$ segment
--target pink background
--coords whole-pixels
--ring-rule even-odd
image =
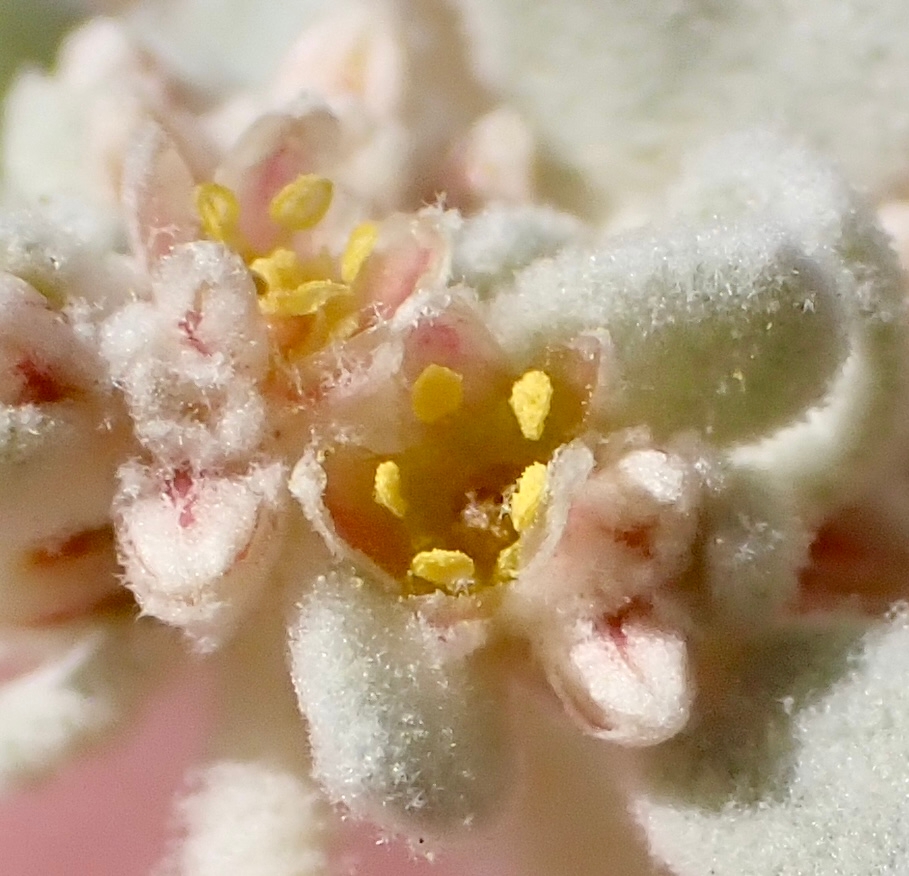
[[[132,731],[105,748],[88,753],[47,783],[21,792],[0,804],[0,876],[147,876],[163,851],[171,800],[180,787],[185,768],[200,754],[208,731],[211,696],[203,677],[186,675],[169,685],[146,709]],[[369,835],[351,833],[338,867],[338,876],[453,876],[453,868],[410,862],[408,852],[401,847],[377,844]],[[462,867],[456,868],[460,876],[469,876]]]

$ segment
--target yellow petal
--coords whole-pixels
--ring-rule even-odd
[[[399,466],[393,461],[388,460],[379,464],[376,469],[374,483],[374,500],[380,505],[386,508],[398,518],[403,518],[407,509],[407,503],[401,492],[401,482]]]
[[[269,207],[269,214],[275,222],[291,231],[299,231],[311,229],[321,221],[330,207],[333,195],[333,183],[328,179],[315,174],[305,174],[298,177],[279,191],[272,200]]]
[[[515,490],[510,499],[510,514],[514,528],[518,533],[522,532],[532,524],[545,493],[547,474],[547,467],[542,463],[536,462],[527,467],[518,480]]]
[[[260,311],[265,315],[286,317],[311,315],[323,308],[329,301],[342,296],[352,295],[348,285],[326,280],[317,280],[302,284],[294,289],[274,289],[259,298]]]
[[[414,556],[411,563],[412,574],[439,586],[452,590],[462,589],[473,583],[475,571],[473,560],[466,554],[460,551],[439,549],[434,549],[427,551],[422,551]]]
[[[358,275],[363,264],[374,248],[378,238],[379,228],[376,222],[364,222],[357,226],[351,234],[341,260],[341,276],[343,281],[349,284],[353,283]]]
[[[515,415],[524,438],[535,441],[541,439],[550,409],[553,392],[551,380],[545,372],[537,370],[527,372],[514,383],[509,403]]]
[[[463,378],[461,374],[444,366],[433,363],[426,367],[414,382],[412,389],[412,408],[417,418],[422,422],[429,424],[434,423],[458,410],[463,402]]]

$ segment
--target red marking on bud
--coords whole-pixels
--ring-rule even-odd
[[[73,387],[65,383],[46,366],[41,365],[30,358],[26,357],[15,366],[15,372],[20,378],[22,383],[16,403],[21,405],[28,404],[40,405],[57,403],[71,397],[74,392]]]
[[[639,554],[645,559],[653,559],[653,554],[652,536],[654,527],[650,524],[641,524],[630,528],[616,530],[614,537],[616,541]]]
[[[181,528],[188,528],[196,522],[194,508],[197,498],[195,491],[195,483],[189,469],[183,468],[175,471],[174,476],[165,484],[165,492],[175,505],[182,505],[178,521]]]
[[[94,529],[84,530],[62,539],[51,540],[26,552],[26,561],[30,566],[44,569],[53,567],[61,563],[79,560],[91,554],[113,549],[114,535],[112,526],[107,525]]]
[[[178,326],[185,334],[191,346],[200,353],[207,356],[211,354],[211,350],[196,334],[202,319],[202,315],[197,311],[192,310],[187,311],[183,319],[179,321]]]

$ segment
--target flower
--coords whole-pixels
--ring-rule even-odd
[[[240,88],[218,75],[190,82],[185,70],[111,20],[91,22],[70,40],[57,75],[26,74],[9,101],[8,183],[22,197],[49,194],[40,213],[9,214],[0,284],[4,491],[4,648],[11,674],[0,694],[17,716],[2,736],[5,769],[16,776],[46,767],[88,736],[116,725],[136,669],[157,677],[174,649],[166,628],[181,630],[189,650],[216,667],[223,695],[221,725],[179,811],[182,835],[163,867],[174,874],[327,872],[335,805],[431,850],[490,829],[539,777],[541,740],[551,736],[566,764],[559,782],[613,800],[601,763],[608,742],[636,751],[635,815],[671,859],[659,794],[686,792],[702,806],[783,786],[785,744],[808,725],[785,717],[805,707],[798,676],[764,655],[778,643],[803,642],[828,687],[869,620],[842,621],[857,587],[823,574],[825,552],[850,521],[842,509],[880,502],[880,481],[902,461],[906,367],[905,279],[871,212],[823,159],[775,134],[755,131],[725,138],[680,172],[655,219],[611,235],[537,200],[577,157],[574,138],[555,156],[538,139],[557,119],[503,105],[476,34],[456,41],[448,8],[387,3],[344,6],[304,31],[270,77],[260,70]],[[595,873],[604,850],[593,812],[546,810],[532,827],[502,826],[527,872],[550,871],[568,819],[592,836],[576,871]],[[525,720],[537,761],[519,766],[512,737]],[[47,135],[45,105],[68,109],[57,137]],[[747,664],[757,657],[776,668],[750,688]],[[47,494],[58,480],[74,488],[51,504]],[[729,760],[726,772],[703,755],[705,745]],[[630,222],[631,198],[612,222]]]
[[[0,397],[0,463],[3,471],[3,535],[0,550],[3,702],[6,719],[0,747],[0,787],[10,788],[46,772],[83,745],[110,732],[177,654],[171,635],[147,621],[136,622],[134,608],[120,585],[111,511],[116,469],[133,448],[125,413],[110,389],[107,373],[95,343],[99,319],[118,302],[121,284],[132,276],[129,264],[96,248],[94,242],[40,212],[6,213],[3,222],[3,270],[0,274],[0,350],[4,376]]]
[[[688,666],[687,646],[717,625],[751,637],[788,621],[817,528],[843,502],[842,456],[869,466],[884,453],[899,424],[876,419],[877,402],[852,374],[903,354],[904,304],[897,266],[885,243],[861,218],[852,196],[808,156],[767,137],[731,140],[708,159],[697,191],[685,195],[695,218],[679,219],[676,228],[637,232],[597,250],[567,248],[554,258],[535,261],[489,297],[486,320],[468,291],[416,298],[388,324],[389,338],[339,386],[333,436],[318,435],[294,471],[290,488],[335,557],[336,569],[315,579],[292,628],[292,669],[303,712],[308,716],[316,774],[335,799],[394,828],[412,817],[428,832],[437,821],[470,821],[493,805],[487,798],[501,780],[484,762],[501,747],[499,719],[483,722],[489,738],[469,723],[459,743],[460,711],[480,709],[462,689],[482,691],[523,639],[569,715],[589,734],[635,746],[661,742],[686,727],[701,667]],[[812,357],[782,389],[778,375],[810,348]],[[444,664],[457,693],[436,694]],[[473,812],[462,784],[468,774],[478,782]],[[404,670],[418,661],[437,668],[422,678]],[[696,218],[717,190],[727,202]],[[787,203],[781,187],[809,186]],[[871,310],[854,306],[863,294],[876,301]],[[398,608],[378,606],[383,592]]]

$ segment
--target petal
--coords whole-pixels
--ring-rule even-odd
[[[317,106],[301,110],[299,115],[270,114],[259,117],[227,154],[215,174],[215,180],[236,193],[240,209],[240,230],[243,240],[253,252],[264,254],[274,247],[283,230],[269,217],[269,206],[277,193],[303,173],[326,172],[334,162],[334,152],[338,147],[339,129],[336,119],[326,108]]]
[[[403,302],[418,291],[437,288],[446,282],[450,273],[450,255],[449,228],[456,221],[451,214],[444,214],[432,207],[415,214],[396,214],[381,224],[375,246],[364,262],[357,276],[355,288],[365,304],[373,308],[380,317],[387,318],[394,314]]]
[[[728,223],[681,222],[671,229],[644,229],[613,238],[611,244],[592,251],[570,247],[551,259],[542,259],[517,274],[513,291],[505,291],[491,302],[490,321],[494,333],[512,355],[522,357],[590,330],[608,330],[614,350],[617,382],[607,414],[612,427],[648,424],[659,439],[689,428],[704,430],[717,444],[746,441],[787,423],[824,397],[849,348],[836,274],[804,251],[802,243],[780,224],[773,228],[765,219],[746,215]]]
[[[247,459],[262,440],[266,405],[257,385],[265,376],[269,362],[266,329],[258,311],[254,283],[242,262],[220,245],[205,242],[179,246],[159,262],[153,278],[154,300],[134,302],[113,315],[102,327],[101,352],[109,364],[114,379],[125,392],[140,440],[157,455],[177,464],[190,457],[201,466],[222,464],[229,460]]]
[[[693,694],[684,639],[674,630],[662,628],[654,617],[632,611],[623,615],[598,621],[580,621],[542,645],[542,657],[549,680],[569,715],[587,733],[601,739],[634,746],[655,745],[677,734],[688,721]]]
[[[368,818],[393,830],[426,831],[433,837],[492,816],[507,784],[510,760],[502,731],[502,716],[496,693],[473,655],[465,658],[456,644],[452,650],[406,601],[399,601],[346,568],[318,578],[303,598],[290,627],[292,672],[301,708],[309,721],[315,775],[331,799],[344,804],[355,816]]]
[[[200,227],[193,203],[193,178],[189,168],[174,143],[159,125],[148,123],[136,135],[125,160],[121,197],[127,221],[129,236],[133,252],[142,259],[147,267],[172,250],[175,245],[200,238]]]
[[[284,469],[279,463],[231,476],[150,470],[133,463],[120,470],[121,488],[115,505],[118,541],[126,570],[125,581],[135,594],[144,612],[185,631],[202,652],[215,649],[229,636],[269,582],[271,568],[281,544]]]
[[[546,509],[538,524],[521,538],[522,566],[502,605],[510,619],[526,631],[550,624],[553,618],[570,618],[617,612],[635,597],[649,598],[653,593],[672,586],[692,562],[694,541],[698,530],[702,482],[697,456],[688,449],[673,453],[649,447],[644,434],[630,434],[613,436],[617,446],[604,445],[599,449],[600,463],[580,440],[560,448],[548,467]]]
[[[504,286],[512,281],[514,273],[539,258],[555,255],[560,249],[572,242],[577,243],[585,237],[584,226],[573,216],[544,206],[495,204],[466,219],[454,236],[452,273],[455,279],[463,282],[487,297],[496,286]]]
[[[909,630],[904,606],[891,619],[854,627],[850,637],[835,628],[790,631],[789,640],[767,641],[749,657],[740,676],[741,695],[720,703],[722,723],[706,736],[706,726],[688,746],[683,762],[664,761],[666,753],[657,749],[647,753],[659,782],[638,788],[632,810],[647,834],[654,855],[681,876],[698,876],[709,870],[741,876],[764,876],[769,873],[822,876],[838,869],[843,873],[902,873],[909,865],[907,789],[909,754],[906,731]]]
[[[734,223],[746,214],[780,223],[810,259],[821,265],[827,277],[833,279],[839,327],[848,341],[842,367],[826,393],[798,421],[757,445],[732,450],[732,461],[769,479],[783,491],[794,490],[799,508],[813,523],[862,489],[864,479],[893,453],[903,428],[901,415],[907,390],[907,303],[904,278],[889,239],[877,226],[873,214],[835,169],[799,147],[791,146],[773,134],[757,132],[729,137],[707,152],[693,166],[676,197],[686,209],[721,211]],[[797,368],[814,367],[813,359],[823,351],[828,356],[829,342],[818,336],[809,345],[807,334]]]
[[[315,93],[334,103],[356,100],[361,112],[386,120],[398,110],[404,86],[405,62],[399,38],[381,7],[372,8],[358,5],[326,17],[306,29],[288,52],[275,78],[274,93],[278,100],[289,101],[301,93]]]
[[[63,313],[52,309],[45,298],[19,279],[0,274],[0,482],[4,486],[0,495],[0,624],[48,622],[90,610],[118,592],[117,567],[110,531],[110,505],[114,490],[116,467],[133,447],[120,410],[105,390],[102,365]]]
[[[487,203],[530,204],[535,198],[535,168],[537,157],[533,135],[520,114],[510,107],[502,106],[479,118],[455,146],[448,158],[440,182],[440,189],[446,193],[446,203],[467,213]]]

